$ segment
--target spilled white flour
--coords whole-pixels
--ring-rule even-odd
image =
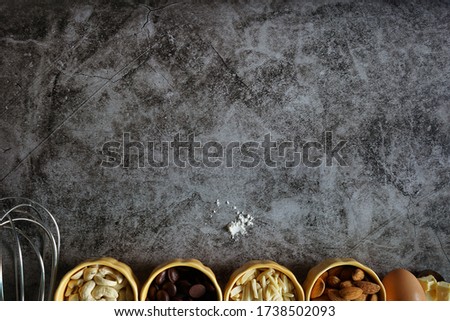
[[[227,228],[233,239],[237,234],[239,234],[243,235],[247,234],[247,228],[250,226],[254,225],[253,221],[254,219],[251,215],[247,214],[248,215],[239,214],[238,217],[227,225]]]
[[[244,211],[237,211],[237,206],[232,205],[227,199],[225,202],[226,205],[230,205],[234,213],[238,215],[236,219],[227,224],[226,229],[230,233],[232,238],[234,239],[236,235],[240,234],[243,235],[247,234],[248,227],[253,226],[254,217],[249,214],[244,215]],[[218,198],[215,203],[218,209],[221,203]],[[218,211],[213,210],[214,215]]]

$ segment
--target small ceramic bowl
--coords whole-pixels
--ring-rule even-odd
[[[310,269],[304,282],[303,283],[303,287],[305,291],[305,296],[307,301],[311,301],[311,293],[314,286],[317,281],[322,274],[328,271],[333,268],[341,266],[351,266],[363,270],[366,275],[369,276],[370,281],[379,285],[380,286],[380,290],[377,294],[379,301],[386,301],[386,292],[384,287],[381,281],[378,276],[373,270],[357,261],[352,258],[331,258],[323,261]]]
[[[137,301],[139,292],[139,283],[137,278],[130,267],[126,264],[115,259],[110,257],[102,257],[104,258],[93,259],[87,260],[79,264],[68,272],[65,275],[60,282],[55,292],[54,299],[56,301],[67,301],[66,291],[68,288],[69,283],[72,279],[74,277],[86,268],[89,268],[97,266],[101,267],[102,266],[107,267],[115,271],[120,273],[128,282],[127,286],[130,292],[129,297],[133,297],[126,300],[131,301]],[[82,275],[80,279],[83,279]]]
[[[225,288],[224,295],[224,301],[232,301],[232,292],[235,287],[237,283],[245,274],[257,269],[261,271],[261,272],[270,269],[272,269],[285,275],[292,284],[294,288],[293,287],[294,296],[293,300],[298,301],[304,301],[304,292],[302,287],[297,280],[294,274],[290,270],[283,266],[273,261],[267,260],[254,260],[246,263],[239,268],[233,272],[229,279]]]
[[[156,292],[155,287],[163,287],[164,280],[157,280],[164,274],[174,270],[180,271],[179,275],[190,275],[190,269],[194,269],[196,274],[198,272],[197,277],[205,278],[204,280],[208,281],[209,285],[212,286],[210,294],[215,296],[212,298],[206,298],[206,296],[199,297],[195,300],[209,300],[222,301],[223,299],[222,290],[217,281],[215,275],[212,270],[197,259],[174,259],[161,264],[153,269],[148,278],[141,288],[140,297],[140,301],[155,300],[156,298],[156,293],[151,294],[152,290]],[[187,281],[186,283],[190,282],[186,280],[171,280],[174,282],[170,282],[168,275],[165,283],[170,283],[177,284],[179,292],[181,287],[178,283],[178,281]],[[181,294],[179,296],[175,293],[173,298],[166,297],[166,300],[181,300]],[[155,298],[150,298],[148,297],[154,294]],[[191,284],[186,285],[186,287],[192,286],[194,282]],[[167,284],[176,289],[172,284]],[[170,292],[171,289],[163,292]],[[187,288],[183,290],[190,291]],[[189,293],[185,294],[188,296]]]

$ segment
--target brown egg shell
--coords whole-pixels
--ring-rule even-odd
[[[389,301],[425,301],[426,299],[425,294],[419,282],[415,276],[409,271],[405,269],[400,268],[391,271],[383,278],[382,282],[385,288],[386,292],[386,299]]]

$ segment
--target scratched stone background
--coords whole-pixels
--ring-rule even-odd
[[[302,282],[309,268],[327,257],[352,257],[373,268],[380,276],[399,266],[415,271],[432,268],[450,280],[450,170],[450,3],[446,1],[182,1],[54,1],[3,1],[0,5],[0,116],[0,196],[26,196],[42,204],[54,214],[62,232],[59,276],[88,257],[112,256],[130,265],[143,283],[155,265],[173,257],[197,258],[212,268],[223,286],[232,271],[250,259],[272,259],[290,268]],[[268,132],[276,142],[293,141],[299,146],[309,140],[323,143],[326,130],[333,134],[333,147],[340,140],[348,141],[340,153],[348,166],[325,166],[269,167],[262,163],[251,169],[240,166],[209,168],[180,167],[138,168],[137,151],[131,151],[130,167],[105,168],[100,165],[106,159],[101,146],[108,141],[121,141],[124,133],[130,133],[132,140],[162,142],[194,133],[200,142],[261,141]],[[232,239],[225,226],[236,217],[236,210],[253,215],[255,224],[246,235]],[[31,268],[26,277],[31,279],[34,272]]]

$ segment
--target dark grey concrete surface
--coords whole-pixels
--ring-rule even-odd
[[[55,216],[62,231],[61,274],[88,257],[112,256],[129,264],[143,282],[154,265],[175,257],[195,257],[211,267],[223,285],[232,271],[250,259],[272,259],[291,268],[301,281],[311,266],[328,257],[354,257],[381,275],[400,266],[411,270],[434,269],[450,280],[450,216],[449,212],[450,144],[450,5],[448,1],[186,1],[113,2],[3,1],[0,5],[0,101],[0,196],[26,196],[46,206]],[[312,148],[323,163],[314,168],[301,164],[289,169],[280,161],[275,168],[261,162],[256,168],[244,168],[237,160],[233,167],[178,167],[171,161],[166,168],[138,167],[137,151],[132,149],[129,167],[105,168],[104,142],[121,141],[124,133],[130,133],[132,141],[153,142],[171,141],[178,132],[183,140],[193,133],[198,141],[238,142],[261,141],[268,132],[278,142],[293,141],[300,147],[309,140],[325,144],[325,131],[333,134],[332,148],[340,140],[348,142],[339,152],[347,166],[338,165],[336,159],[327,167],[324,153]],[[233,239],[224,227],[236,217],[237,210],[253,215],[255,224],[244,234]]]

